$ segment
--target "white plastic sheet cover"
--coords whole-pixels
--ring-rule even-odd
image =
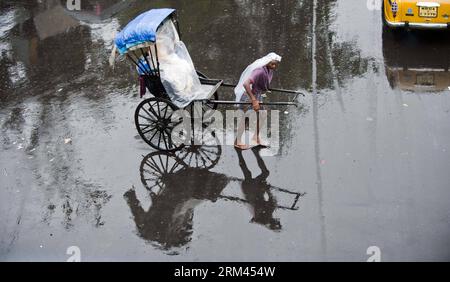
[[[193,63],[185,44],[181,41],[172,20],[167,20],[159,29],[157,33],[157,49],[160,66],[161,80],[173,103],[177,106],[181,108],[185,107],[195,100],[208,99],[210,87],[203,87],[200,82]]]

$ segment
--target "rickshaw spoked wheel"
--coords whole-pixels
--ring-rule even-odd
[[[172,152],[180,149],[183,145],[177,146],[172,139],[172,131],[181,121],[177,124],[172,121],[172,116],[178,109],[172,102],[166,99],[156,97],[154,98],[147,99],[140,103],[135,112],[135,123],[139,134],[146,143],[155,149],[168,152]]]

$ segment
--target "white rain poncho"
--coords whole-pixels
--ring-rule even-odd
[[[241,99],[245,92],[244,84],[246,80],[250,77],[254,70],[263,67],[267,65],[271,62],[274,61],[281,62],[282,57],[272,52],[266,56],[257,60],[246,68],[242,74],[240,78],[239,82],[235,90],[236,102],[242,101],[241,100]]]

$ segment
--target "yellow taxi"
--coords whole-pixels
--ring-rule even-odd
[[[417,29],[450,29],[450,0],[426,0],[422,1],[414,0],[383,0],[383,16],[385,25],[392,28],[403,27]]]

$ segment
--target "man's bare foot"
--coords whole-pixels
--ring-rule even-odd
[[[236,142],[234,146],[235,146],[235,148],[242,150],[247,150],[251,147],[249,145],[243,144],[239,142]]]

